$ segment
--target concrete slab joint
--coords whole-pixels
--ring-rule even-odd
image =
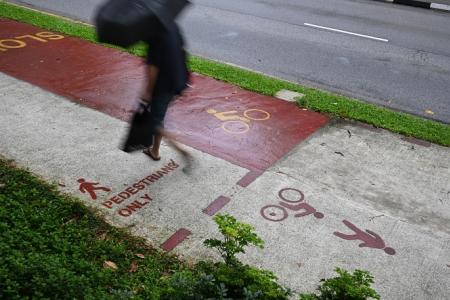
[[[303,97],[306,95],[297,92],[283,89],[279,91],[275,94],[275,96],[276,98],[291,102],[296,102],[297,100],[298,99]]]

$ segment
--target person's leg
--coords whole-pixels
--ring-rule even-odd
[[[160,159],[160,145],[163,138],[167,143],[167,144],[185,157],[191,156],[190,155],[190,154],[180,146],[173,136],[168,132],[162,128],[160,128],[154,136],[154,138],[153,145],[146,150],[145,152],[150,153],[153,159]]]
[[[151,127],[148,129],[152,131],[153,138],[153,142],[151,146],[143,151],[143,152],[154,160],[160,160],[160,156],[159,151],[162,138],[161,128],[162,128],[166,112],[169,104],[173,97],[173,94],[169,93],[157,93],[151,95],[150,109]]]
[[[177,151],[181,155],[184,162],[183,172],[188,174],[191,172],[193,163],[193,158],[191,154],[180,146],[180,145],[175,139],[173,135],[163,129],[161,129],[160,134],[160,136],[164,138],[168,145]]]
[[[176,141],[173,135],[166,131],[163,126],[165,115],[167,111],[169,104],[172,99],[174,95],[170,93],[166,94],[153,95],[151,105],[151,115],[154,125],[153,127],[154,137],[153,145],[144,151],[144,153],[150,156],[154,160],[160,160],[160,145],[163,138],[167,142],[170,147],[174,148],[177,152],[181,154],[186,163],[185,169],[188,171],[192,159],[190,154],[179,145]]]
[[[144,151],[148,156],[155,160],[160,160],[160,146],[162,139],[164,135],[168,135],[164,130],[164,121],[165,117],[169,104],[173,100],[174,94],[172,93],[159,93],[152,95],[151,108],[152,129],[154,137],[153,145]]]
[[[150,103],[152,98],[152,92],[154,89],[155,84],[158,76],[159,70],[156,66],[152,65],[147,65],[146,72],[146,85],[145,85],[141,95],[141,99],[146,102]]]
[[[160,159],[160,155],[159,150],[163,135],[161,134],[161,130],[158,130],[154,135],[153,145],[147,149],[147,152],[151,154],[151,157],[156,160],[158,160]]]
[[[168,144],[169,146],[173,148],[178,152],[184,156],[184,157],[189,156],[189,153],[181,147],[179,143],[175,140],[174,136],[167,131],[163,129],[161,129],[159,135],[164,138],[164,139]]]

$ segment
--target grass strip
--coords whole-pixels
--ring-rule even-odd
[[[14,167],[12,163],[0,158],[0,299],[136,299],[159,299],[159,288],[158,283],[163,275],[179,268],[180,264],[175,258],[149,248],[142,240],[131,237],[123,231],[110,226],[75,199],[58,193],[56,187],[43,182],[26,171]]]
[[[302,93],[306,96],[298,101],[299,105],[315,111],[329,114],[336,117],[355,120],[363,122],[398,133],[450,147],[450,125],[426,119],[363,102],[344,96],[333,94],[319,90],[302,86],[265,75],[217,62],[194,56],[189,57],[189,66],[192,71],[239,86],[245,89],[266,95],[272,96],[281,89],[286,89]],[[90,25],[51,15],[0,1],[0,16],[22,22],[28,23],[39,27],[77,37],[96,43],[95,29]],[[137,56],[145,56],[145,46],[140,44],[131,48],[121,49]]]

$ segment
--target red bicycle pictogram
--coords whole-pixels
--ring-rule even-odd
[[[305,202],[304,202],[304,196],[303,192],[297,189],[291,188],[284,188],[278,192],[278,195],[281,200],[278,205],[267,205],[261,208],[260,212],[263,217],[267,220],[275,222],[279,222],[285,220],[289,216],[288,211],[289,210],[297,212],[302,211],[299,213],[294,214],[294,218],[303,217],[309,215],[313,215],[315,218],[320,219],[324,217],[323,213],[319,212],[313,207]],[[288,191],[291,195],[293,191],[297,195],[294,201],[287,196]]]

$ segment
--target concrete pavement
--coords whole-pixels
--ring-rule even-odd
[[[61,191],[77,196],[88,206],[95,208],[113,225],[128,228],[134,234],[144,237],[152,244],[194,260],[218,256],[202,246],[203,239],[219,235],[211,215],[226,212],[255,227],[257,232],[266,242],[265,250],[250,250],[242,259],[249,263],[272,270],[279,276],[281,282],[298,291],[313,290],[321,278],[332,276],[334,267],[368,269],[375,277],[375,287],[385,299],[446,299],[450,297],[450,230],[447,225],[450,220],[450,148],[409,140],[396,134],[355,123],[330,119],[274,98],[260,96],[201,76],[195,77],[194,89],[172,106],[168,124],[194,156],[194,166],[190,174],[183,173],[184,161],[172,150],[164,145],[161,161],[155,163],[142,154],[126,154],[118,149],[127,128],[126,117],[135,98],[128,99],[106,93],[105,84],[113,82],[117,87],[117,93],[128,93],[131,98],[142,80],[142,74],[126,75],[119,64],[136,65],[135,57],[116,52],[120,60],[115,61],[110,49],[103,49],[111,61],[106,63],[100,52],[70,52],[70,45],[78,44],[89,50],[89,43],[47,33],[36,36],[47,41],[0,52],[0,125],[2,132],[0,143],[0,154],[50,181],[57,182]],[[96,58],[87,66],[67,69],[63,63],[67,56],[76,55]],[[211,108],[231,113],[237,123],[231,124],[211,112]],[[65,49],[57,55],[48,51],[38,51],[39,47],[59,48],[63,44]],[[65,72],[76,81],[76,89],[60,78]],[[256,156],[267,153],[249,165],[245,153],[251,151]],[[284,148],[283,134],[294,138],[290,147]],[[183,112],[199,117],[198,122],[180,117]],[[37,29],[28,33],[34,36],[42,31]],[[32,73],[43,76],[34,79]],[[285,107],[292,112],[287,117]],[[207,142],[192,143],[196,139]],[[98,102],[104,96],[108,101]]]

